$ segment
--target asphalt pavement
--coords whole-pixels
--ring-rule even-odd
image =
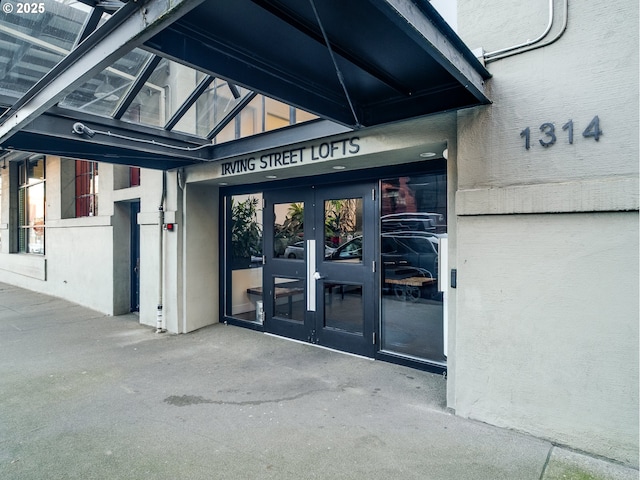
[[[446,379],[442,376],[387,363],[347,355],[220,323],[186,335],[156,334],[152,328],[139,325],[137,315],[109,317],[69,302],[0,283],[0,480],[181,479],[286,479],[573,480],[637,480],[638,470],[554,445],[547,440],[461,418],[448,412],[445,405]]]

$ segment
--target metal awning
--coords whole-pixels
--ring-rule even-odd
[[[79,33],[67,41],[74,45],[66,54],[61,42],[56,47],[41,39],[9,50],[12,59],[0,59],[0,67],[9,78],[11,62],[40,57],[51,62],[46,72],[21,68],[20,72],[28,71],[35,78],[17,93],[3,91],[0,78],[0,102],[5,98],[6,111],[0,117],[0,147],[40,152],[49,151],[68,156],[165,169],[215,159],[212,140],[230,120],[229,116],[217,119],[205,133],[179,131],[180,120],[211,86],[224,87],[235,104],[228,115],[237,115],[258,92],[332,122],[355,129],[488,103],[484,85],[489,73],[426,0],[236,0],[230,1],[176,0],[153,0],[125,3],[84,0],[92,8],[81,17],[59,13],[60,30],[75,22]],[[157,68],[163,68],[165,61],[196,70],[198,85],[184,93],[184,102],[155,125],[134,125],[126,111]],[[38,39],[37,24],[29,30],[0,24],[0,54],[6,42],[19,44],[23,36]],[[73,127],[81,120],[99,133],[92,137]]]

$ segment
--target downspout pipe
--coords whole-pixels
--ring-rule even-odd
[[[162,190],[161,197],[158,209],[158,227],[159,265],[158,288],[158,297],[156,323],[156,333],[162,333],[166,332],[163,319],[163,279],[164,273],[163,269],[164,263],[164,205],[166,193],[166,172],[162,171]]]

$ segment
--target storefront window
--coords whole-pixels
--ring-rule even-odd
[[[18,213],[18,251],[24,253],[31,253],[44,254],[45,228],[45,159],[42,155],[35,158],[25,160],[19,166]]]
[[[239,319],[260,322],[262,321],[263,290],[262,285],[263,244],[262,193],[247,195],[235,195],[228,197],[227,211],[230,216],[230,253],[231,281],[227,288],[230,293],[227,304],[226,314]]]
[[[444,346],[445,327],[443,313],[443,297],[438,286],[439,245],[447,236],[446,198],[447,187],[445,174],[431,175],[412,177],[402,177],[381,181],[381,235],[380,242],[382,265],[381,326],[382,350],[394,354],[441,364],[446,362]]]

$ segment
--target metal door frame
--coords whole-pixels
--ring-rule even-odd
[[[265,201],[263,214],[264,244],[265,257],[263,270],[264,306],[264,327],[267,332],[339,350],[374,358],[377,347],[377,331],[379,327],[377,303],[378,282],[376,269],[377,235],[378,228],[377,213],[377,183],[365,182],[354,185],[309,187],[271,191],[263,191]],[[359,265],[332,265],[324,260],[324,200],[337,197],[354,198],[363,198],[363,210],[362,214],[363,232],[367,239],[365,257]],[[334,277],[338,271],[358,270],[360,280],[355,284],[362,285],[363,305],[363,335],[357,339],[355,334],[323,328],[324,316],[324,279],[320,269]],[[304,238],[306,251],[305,260],[278,258],[273,255],[274,247],[273,237],[274,205],[280,203],[293,203],[305,201]],[[304,291],[305,313],[303,322],[279,318],[273,315],[274,307],[273,289],[274,281],[278,276],[304,279]],[[340,279],[346,275],[341,272]],[[352,192],[359,192],[355,197]]]

